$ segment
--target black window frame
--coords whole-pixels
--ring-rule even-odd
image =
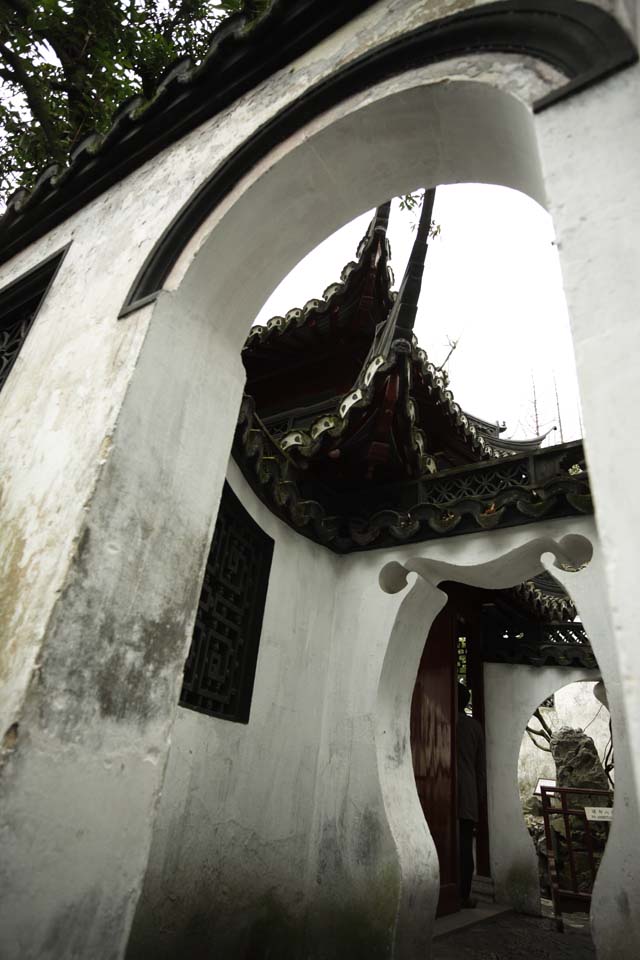
[[[2,358],[3,335],[22,318],[25,328],[21,335],[21,343],[8,365],[0,367],[0,393],[4,390],[19,356],[32,330],[38,314],[54,282],[71,243],[69,243],[11,282],[0,290],[0,362]]]

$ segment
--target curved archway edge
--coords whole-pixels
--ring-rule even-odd
[[[570,0],[559,10],[557,4],[542,0],[533,5],[509,0],[459,12],[428,24],[383,45],[337,71],[279,112],[248,139],[205,181],[185,204],[156,243],[136,277],[120,313],[124,317],[155,298],[188,241],[216,207],[250,169],[280,143],[310,121],[350,97],[392,76],[462,55],[484,52],[511,53],[532,57],[553,66],[569,79],[567,83],[538,101],[533,109],[540,111],[637,60],[637,51],[619,24],[603,10],[587,3]]]
[[[640,897],[640,869],[628,842],[638,817],[630,759],[631,746],[625,717],[620,675],[605,596],[601,549],[590,521],[575,526],[576,532],[556,539],[533,538],[508,551],[488,548],[483,558],[474,555],[472,565],[447,563],[432,555],[387,562],[379,574],[382,590],[393,595],[407,589],[409,573],[416,577],[399,606],[382,668],[378,692],[376,738],[379,778],[386,813],[402,867],[397,936],[416,936],[409,899],[417,892],[427,916],[435,914],[433,886],[437,871],[437,859],[413,786],[408,725],[411,691],[427,631],[447,599],[437,584],[447,579],[483,587],[505,587],[544,568],[561,581],[575,602],[593,645],[608,692],[616,751],[617,771],[614,822],[593,895],[592,924],[599,960],[636,957],[640,945],[640,925],[634,919]],[[522,729],[547,690],[550,675],[562,677],[562,668],[549,668],[546,672],[530,666],[522,669],[528,675],[513,694],[503,670],[484,678],[491,685],[486,713],[490,819],[502,837],[510,835],[510,842],[492,849],[492,873],[499,899],[527,912],[538,912],[538,871],[533,850],[522,816],[516,774]],[[504,699],[513,696],[511,723],[505,723]],[[405,743],[400,764],[394,744]],[[504,778],[504,767],[514,768],[509,783]],[[500,765],[502,780],[490,785]],[[584,679],[594,679],[592,671],[582,671]],[[425,864],[421,872],[415,864]]]
[[[427,950],[430,937],[429,917],[433,920],[436,904],[437,856],[416,794],[410,748],[409,713],[415,678],[428,632],[447,599],[437,584],[449,580],[477,587],[499,589],[514,585],[542,571],[545,557],[550,557],[555,570],[558,565],[577,567],[588,563],[592,555],[592,542],[580,533],[556,537],[550,529],[539,537],[517,534],[479,544],[473,553],[461,549],[458,563],[446,562],[436,551],[385,564],[380,573],[380,586],[385,593],[396,594],[407,588],[409,574],[417,576],[400,604],[384,659],[378,687],[376,719],[376,745],[379,780],[387,820],[396,845],[401,877],[398,913],[396,955],[401,958],[413,956],[414,944],[420,933],[414,916],[416,899],[421,902],[423,949]],[[533,882],[537,888],[537,869],[520,811],[515,772],[512,783],[502,774],[496,777],[495,790],[489,789],[490,815],[494,824],[500,823],[506,812],[510,828],[494,860],[496,885],[504,898],[512,897],[515,907],[523,908],[513,891],[505,891],[505,877],[513,863],[520,859],[526,878],[524,885],[528,895]],[[487,729],[488,746],[500,740],[503,730],[492,730],[489,722]],[[504,801],[504,793],[509,795],[500,810],[496,801]],[[531,899],[523,905],[533,912]],[[490,777],[492,754],[489,748],[489,773]]]
[[[424,98],[470,94],[517,115],[526,142],[536,143],[527,108],[515,98],[479,83],[458,82],[413,92],[416,111],[403,119],[416,135],[400,141],[409,156],[401,170],[360,171],[354,187],[352,169],[339,195],[325,201],[349,143],[315,156],[325,171],[309,192],[300,158],[313,159],[317,143],[298,144],[306,153],[278,159],[279,172],[298,176],[288,184],[269,179],[267,166],[252,191],[244,184],[203,223],[209,232],[183,280],[125,325],[112,322],[145,253],[120,241],[137,210],[150,245],[172,215],[161,204],[145,222],[146,196],[129,180],[134,205],[105,204],[105,237],[97,243],[93,208],[83,212],[74,241],[14,378],[5,435],[11,470],[2,488],[13,570],[21,572],[11,607],[22,648],[10,710],[20,710],[21,743],[5,775],[8,816],[16,827],[4,861],[9,883],[4,915],[37,952],[55,930],[60,953],[73,944],[95,957],[122,951],[145,866],[176,706],[177,689],[244,382],[238,347],[255,304],[301,255],[300,238],[310,246],[394,188],[410,188],[442,176],[431,162],[424,123]],[[640,717],[636,693],[635,540],[629,535],[637,509],[632,483],[634,462],[624,419],[614,417],[610,371],[633,408],[637,271],[629,231],[637,221],[635,129],[637,68],[537,118],[549,185],[555,196],[578,322],[589,405],[590,461],[604,508],[598,517],[607,549],[606,574],[616,620],[614,632],[607,603],[590,598],[593,636],[601,627],[601,666],[610,657],[609,694],[618,697],[618,726]],[[616,905],[613,887],[603,923],[616,921],[620,935],[600,960],[638,957],[624,950],[639,915],[636,853],[630,843],[622,858],[625,894]],[[61,214],[55,189],[43,185],[38,204],[24,206],[16,236],[24,243],[36,210],[44,233]],[[188,183],[199,184],[230,147],[204,139]],[[157,161],[155,184],[172,167],[162,186],[177,208],[185,175],[172,156]],[[358,108],[361,157],[369,158],[381,132],[374,114]],[[475,145],[487,151],[486,162],[504,160],[504,141],[487,142],[486,131]],[[625,764],[630,804],[638,802],[631,782],[638,765],[628,737]],[[56,443],[40,443],[53,432],[46,400],[59,391]],[[101,192],[100,168],[82,167],[88,188]],[[446,541],[447,559],[464,563],[460,538]],[[404,73],[379,86],[404,95],[408,82]],[[43,851],[35,894],[31,854],[38,843]],[[287,185],[301,198],[287,228]],[[474,129],[469,113],[443,135]],[[70,204],[78,183],[71,175],[60,183]],[[340,613],[359,619],[351,590]],[[367,768],[376,771],[374,747],[366,740]],[[90,880],[101,892],[100,902],[85,897]],[[364,576],[371,576],[372,557],[357,560]],[[541,182],[535,154],[524,166]],[[43,907],[36,918],[28,911],[35,895]],[[619,177],[607,178],[614,150]],[[627,465],[611,484],[612,463]],[[389,133],[396,103],[387,97]],[[277,206],[275,224],[258,222]],[[48,389],[33,391],[44,369]],[[391,607],[372,576],[369,586]],[[361,669],[354,671],[353,686],[362,687]],[[612,306],[608,298],[613,287],[622,291]],[[504,543],[496,530],[486,542]],[[61,868],[70,882],[60,888]],[[617,325],[601,323],[610,314]]]
[[[239,185],[230,201],[215,210],[190,242],[173,271],[165,296],[171,298],[176,316],[195,312],[215,320],[219,333],[239,353],[250,323],[273,288],[305,253],[347,221],[387,197],[422,186],[461,182],[495,183],[519,190],[545,205],[545,192],[532,116],[523,101],[487,83],[456,79],[425,83],[410,74],[388,82],[336,112],[327,114],[290,140],[278,154]]]

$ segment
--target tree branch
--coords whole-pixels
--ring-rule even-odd
[[[527,726],[525,729],[531,740],[537,748],[545,752],[551,753],[550,747],[546,747],[539,743],[534,739],[534,736],[545,736],[541,731],[536,731]]]
[[[552,730],[543,717],[538,707],[534,713],[534,716],[538,721],[542,727],[547,739],[550,740],[553,735],[553,731]]]
[[[33,117],[40,125],[53,159],[62,159],[61,153],[52,117],[43,95],[34,79],[29,75],[21,58],[12,50],[4,44],[0,44],[0,55],[10,66],[14,75],[14,82],[21,87],[26,97]]]
[[[195,0],[182,0],[182,1],[175,14],[172,18],[167,21],[162,31],[162,35],[166,40],[170,40],[175,28],[180,22],[184,21],[191,12],[193,8]]]

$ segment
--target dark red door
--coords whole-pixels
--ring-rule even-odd
[[[437,914],[442,915],[459,910],[456,799],[455,727],[457,706],[455,627],[454,616],[446,606],[436,619],[429,633],[419,668],[413,695],[411,713],[411,741],[414,771],[419,798],[437,850],[440,868],[440,895]]]

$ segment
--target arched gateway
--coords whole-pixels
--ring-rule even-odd
[[[637,25],[633,5],[543,2],[442,5],[361,1],[330,9],[316,0],[275,5],[252,33],[236,21],[220,31],[205,64],[177,68],[148,110],[125,109],[103,141],[81,144],[69,169],[45,174],[31,197],[16,197],[0,225],[6,258],[0,270],[0,329],[11,365],[1,395],[0,584],[3,877],[2,948],[6,957],[124,957],[137,907],[129,956],[146,955],[412,958],[427,952],[438,889],[435,850],[415,792],[408,745],[410,699],[428,628],[446,599],[438,583],[454,581],[475,589],[507,590],[548,570],[577,603],[607,685],[616,740],[616,819],[593,904],[598,958],[634,958],[640,951],[637,831],[640,707],[635,681],[636,459],[613,384],[632,411],[636,401],[639,199]],[[472,515],[473,533],[451,537],[448,516],[423,512],[410,544],[391,538],[342,555],[287,526],[306,516],[279,490],[282,520],[258,500],[230,457],[246,377],[240,354],[252,317],[280,277],[308,250],[350,217],[412,188],[466,180],[507,184],[550,203],[561,245],[588,438],[586,447],[597,519],[562,510],[551,519],[502,529],[488,503]],[[269,536],[274,542],[250,707],[238,697],[238,724],[177,707],[225,476],[251,522],[228,539],[241,562]],[[528,863],[493,861],[495,886],[508,894]],[[415,441],[417,476],[440,468]],[[339,536],[372,534],[346,522]]]

